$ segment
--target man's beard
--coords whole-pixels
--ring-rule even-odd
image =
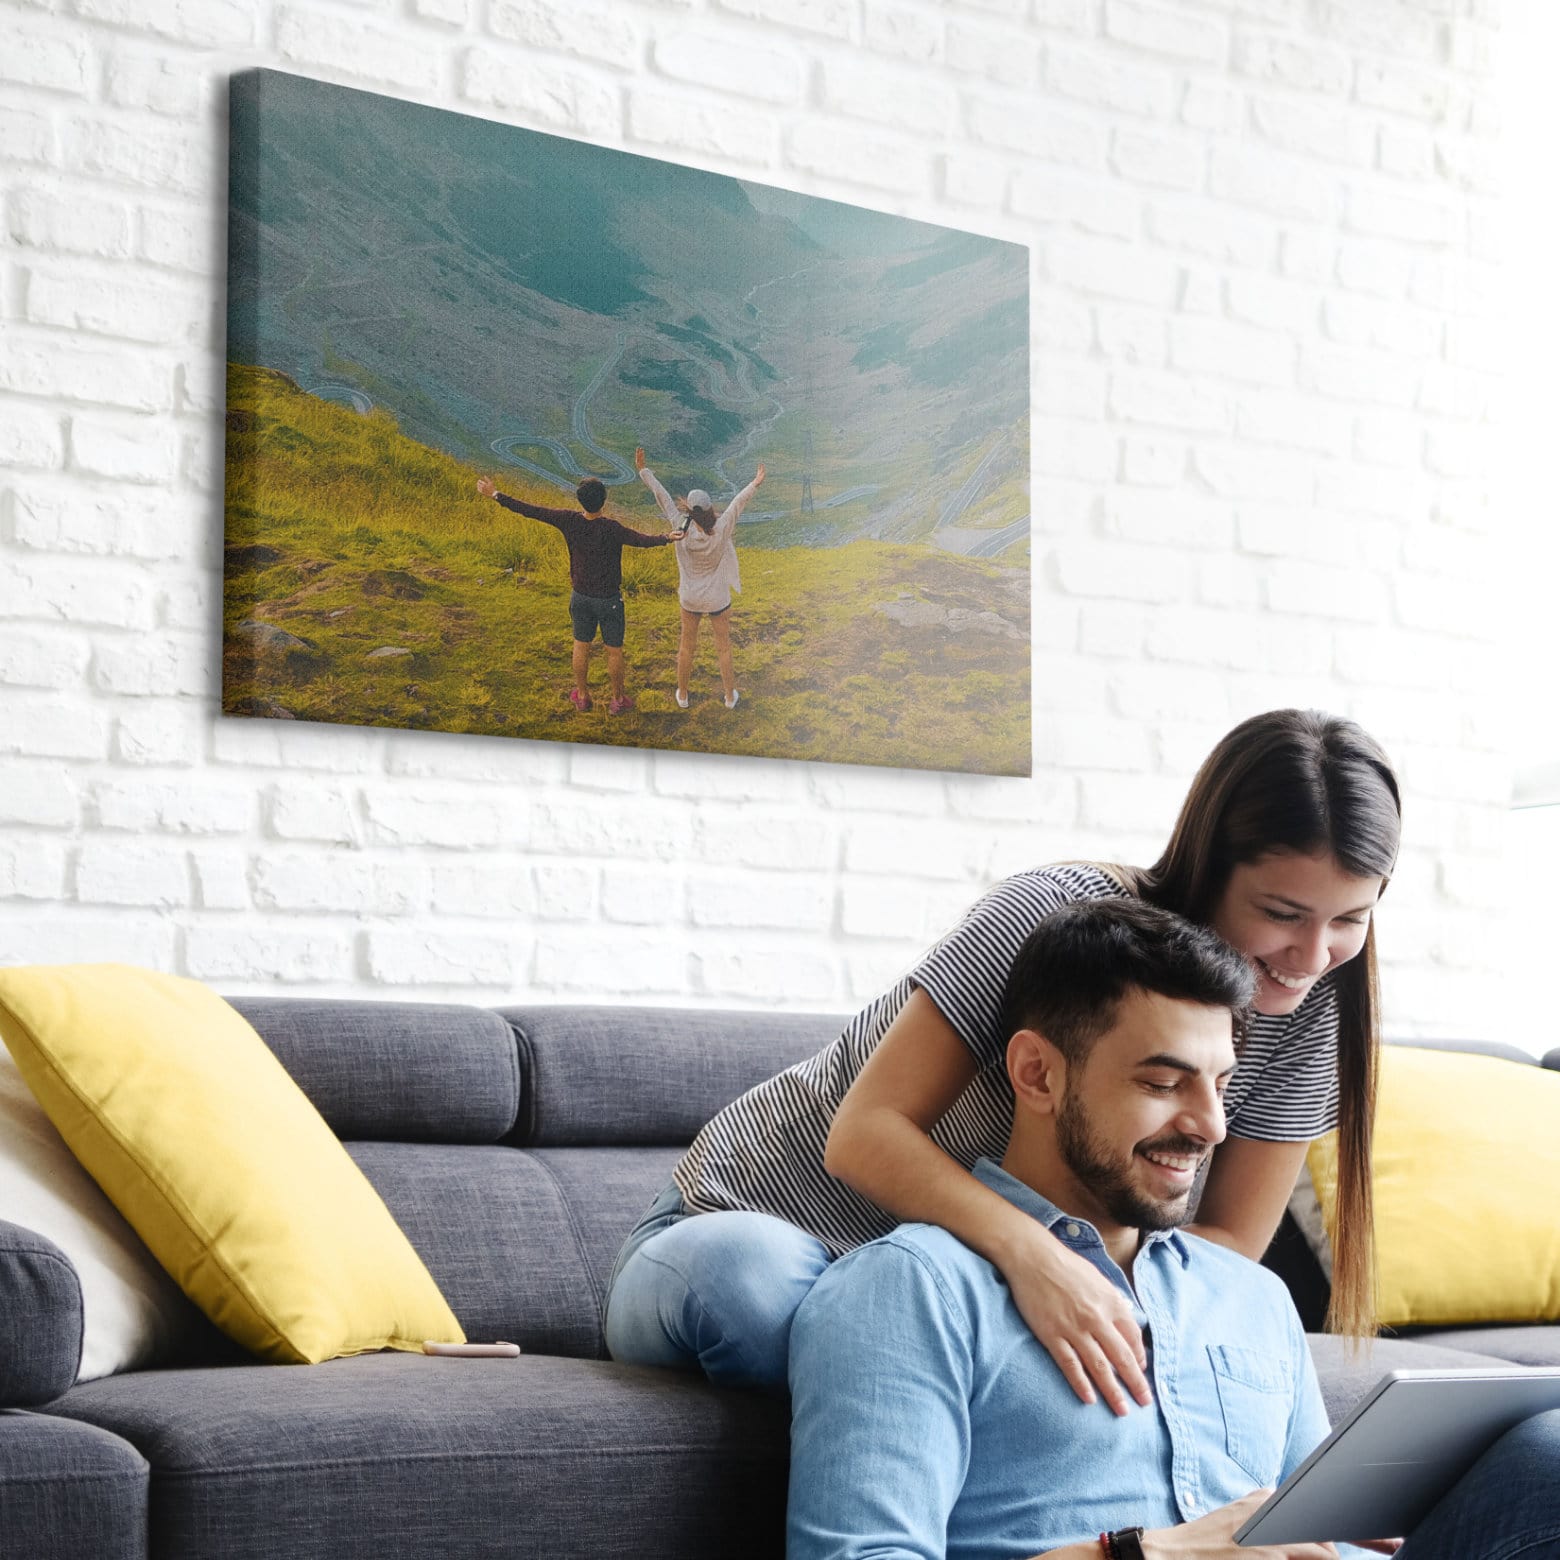
[[[1121,1226],[1148,1231],[1172,1229],[1186,1222],[1192,1189],[1169,1199],[1153,1199],[1132,1183],[1131,1175],[1136,1149],[1123,1160],[1094,1132],[1092,1122],[1074,1093],[1068,1092],[1056,1117],[1057,1145],[1063,1159],[1077,1180]],[[1204,1155],[1207,1146],[1173,1133],[1160,1140],[1146,1140],[1136,1148],[1181,1155]]]

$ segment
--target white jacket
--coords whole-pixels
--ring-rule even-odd
[[[679,572],[679,598],[682,608],[694,612],[719,612],[729,605],[732,593],[742,590],[733,533],[739,516],[757,489],[756,479],[736,495],[718,517],[709,534],[690,522],[686,536],[674,543]],[[672,527],[682,526],[687,518],[678,511],[675,501],[647,466],[639,473]]]

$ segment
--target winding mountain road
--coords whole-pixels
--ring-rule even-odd
[[[490,448],[506,461],[571,492],[581,479],[594,475],[611,487],[636,481],[636,473],[621,455],[597,445],[589,427],[588,406],[623,357],[630,338],[626,328],[616,332],[613,348],[572,404],[570,418],[573,443],[599,459],[600,467],[590,472],[581,467],[571,447],[560,440],[528,432],[501,435],[490,442]],[[551,452],[564,469],[563,474],[515,452],[520,449],[539,449]]]

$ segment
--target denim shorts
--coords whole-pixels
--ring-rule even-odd
[[[588,643],[595,639],[599,627],[603,645],[613,648],[622,648],[625,635],[625,606],[621,596],[601,597],[572,592],[569,607],[574,641]]]

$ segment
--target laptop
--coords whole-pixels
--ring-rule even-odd
[[[1560,1366],[1398,1370],[1388,1373],[1234,1536],[1240,1546],[1377,1539],[1407,1536],[1447,1491],[1501,1435],[1532,1415],[1560,1407]]]

